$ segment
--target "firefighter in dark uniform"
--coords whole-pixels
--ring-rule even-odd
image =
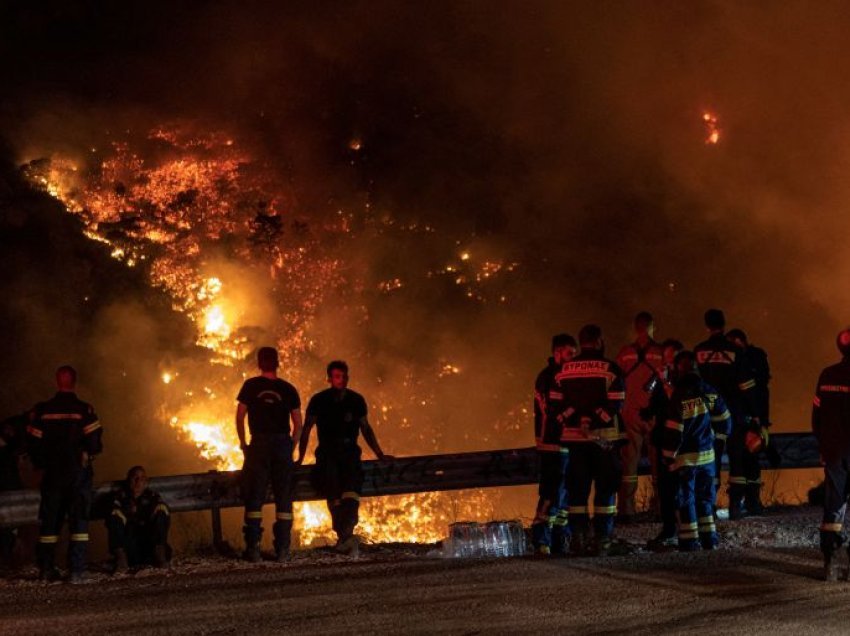
[[[55,552],[64,519],[68,516],[70,533],[69,562],[72,583],[83,582],[86,565],[89,517],[92,500],[92,458],[102,451],[102,429],[92,405],[80,400],[75,393],[77,373],[71,366],[62,366],[56,371],[57,394],[49,400],[38,404],[31,410],[27,430],[27,448],[34,465],[44,471],[41,484],[41,501],[39,514],[40,528],[37,550],[37,558],[41,580],[53,581],[60,577],[55,564]]]
[[[818,379],[812,412],[812,430],[818,441],[825,474],[825,489],[823,521],[820,528],[820,545],[824,556],[825,578],[831,581],[836,579],[834,555],[843,543],[842,530],[850,488],[850,327],[839,333],[836,343],[843,359],[838,363],[825,368]],[[846,573],[850,579],[850,570]]]
[[[536,377],[534,393],[534,414],[535,440],[539,464],[539,497],[532,528],[532,538],[536,554],[544,556],[550,554],[565,555],[568,537],[568,526],[566,476],[569,459],[569,449],[560,442],[560,427],[556,420],[547,419],[548,401],[563,399],[555,383],[555,376],[561,370],[562,364],[575,357],[577,346],[575,339],[567,334],[559,334],[552,338],[552,354],[547,365]]]
[[[294,442],[300,435],[302,423],[300,397],[295,387],[277,376],[279,363],[277,350],[268,346],[258,350],[258,364],[261,375],[246,380],[237,397],[236,427],[244,458],[241,476],[242,495],[245,505],[244,537],[246,546],[244,556],[247,561],[256,562],[261,560],[260,547],[262,535],[262,509],[270,481],[275,501],[276,519],[273,529],[275,554],[279,563],[290,559],[290,544],[293,519],[291,482],[293,465],[292,454]],[[251,437],[250,443],[246,443],[245,426],[246,414]]]
[[[623,476],[618,501],[619,523],[630,522],[636,513],[635,500],[638,488],[638,465],[645,448],[647,456],[651,458],[656,455],[651,433],[654,422],[644,419],[640,412],[649,405],[651,394],[646,388],[661,374],[663,365],[663,349],[654,339],[654,319],[650,313],[645,311],[637,314],[634,320],[635,341],[623,347],[616,357],[616,362],[624,374],[626,397],[623,407],[622,416],[628,442],[623,447]],[[653,502],[657,501],[657,475],[652,462]]]
[[[115,573],[126,572],[129,566],[150,565],[157,567],[165,567],[171,559],[171,549],[167,542],[170,523],[170,510],[158,493],[148,488],[148,478],[143,466],[135,466],[128,470],[126,479],[119,491],[115,493],[111,512],[106,521],[110,550],[115,558]]]
[[[366,402],[362,395],[348,388],[348,367],[345,362],[337,360],[329,363],[327,367],[327,379],[331,386],[311,397],[306,412],[306,421],[300,440],[298,457],[296,463],[300,465],[304,459],[313,425],[317,427],[318,445],[315,452],[316,460],[312,475],[315,487],[325,497],[332,520],[332,526],[338,538],[336,549],[340,553],[355,557],[359,554],[359,541],[354,531],[359,519],[359,503],[362,490],[363,476],[361,465],[361,450],[357,442],[361,431],[364,439],[380,461],[389,461],[393,458],[383,452],[367,417],[368,411]]]
[[[679,535],[678,546],[680,551],[711,550],[717,548],[718,540],[714,518],[715,492],[714,438],[717,434],[729,435],[732,417],[723,399],[715,389],[703,381],[696,372],[694,354],[688,350],[676,354],[674,372],[674,388],[671,398],[662,443],[664,462],[677,476],[678,524]]]
[[[744,351],[724,337],[725,317],[720,309],[709,309],[705,314],[705,324],[710,333],[709,338],[694,348],[700,375],[705,382],[716,389],[723,398],[732,415],[733,421],[732,429],[727,441],[720,433],[715,438],[715,481],[719,490],[721,461],[724,447],[729,457],[729,519],[741,519],[744,513],[743,500],[746,492],[747,480],[745,470],[746,440],[748,431],[761,432],[761,424],[756,414],[754,389],[755,385]]]
[[[604,345],[601,329],[595,325],[585,325],[579,333],[580,354],[562,366],[562,370],[556,375],[557,387],[563,398],[550,401],[548,417],[555,419],[562,427],[561,440],[569,449],[570,459],[567,482],[569,497],[569,523],[571,534],[570,552],[577,556],[587,553],[604,556],[611,548],[616,508],[616,496],[619,488],[622,468],[620,450],[625,441],[625,435],[620,416],[624,395],[623,373],[615,363],[604,358]],[[594,536],[591,544],[588,500],[592,486],[595,487],[593,524]]]
[[[755,407],[755,414],[758,418],[761,425],[760,436],[754,439],[754,444],[764,446],[769,438],[767,432],[771,424],[770,415],[770,399],[769,384],[771,377],[767,354],[763,349],[749,343],[746,333],[740,329],[733,329],[726,333],[728,339],[744,351],[751,375],[756,383],[753,392]],[[745,496],[745,507],[749,514],[761,514],[763,510],[761,499],[762,480],[761,475],[761,466],[758,452],[747,452],[744,456],[744,468],[747,481]],[[748,435],[748,451],[752,443],[753,435]]]
[[[662,447],[665,427],[670,401],[674,388],[673,384],[675,373],[675,356],[685,347],[679,340],[669,339],[662,342],[663,358],[663,368],[660,374],[652,380],[649,387],[651,394],[649,405],[641,411],[641,417],[653,423],[651,435],[654,454],[651,460],[655,466],[657,478],[658,501],[662,527],[658,535],[649,541],[647,545],[648,549],[655,551],[664,551],[678,546],[677,533],[677,503],[679,482],[675,473],[669,470],[668,462],[664,458]]]

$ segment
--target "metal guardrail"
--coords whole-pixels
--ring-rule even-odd
[[[368,497],[439,491],[535,484],[538,478],[537,454],[534,448],[517,449],[397,458],[391,462],[363,461],[364,481],[362,495]],[[173,512],[181,512],[211,510],[213,514],[213,528],[216,541],[220,536],[220,509],[242,506],[239,494],[239,471],[223,472],[212,471],[205,473],[150,478],[150,488],[160,493]],[[817,442],[809,433],[772,434],[771,439],[783,459],[778,469],[814,468],[820,466]],[[0,527],[23,526],[37,522],[40,496],[37,490],[19,490],[0,493]],[[310,501],[322,499],[310,482],[311,466],[299,466],[294,470],[294,501]],[[102,519],[110,512],[113,492],[122,484],[116,481],[103,484],[96,488],[92,519]],[[649,463],[644,458],[639,467],[640,474],[649,474]],[[763,468],[771,468],[763,457]],[[270,492],[266,502],[273,502]]]

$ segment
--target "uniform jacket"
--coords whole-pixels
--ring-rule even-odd
[[[754,391],[755,382],[744,351],[733,343],[729,342],[722,333],[712,334],[709,339],[697,345],[694,349],[701,378],[721,395],[729,408],[734,414],[755,415],[757,410]]]
[[[564,364],[555,377],[561,401],[550,400],[549,415],[561,425],[561,443],[586,442],[615,442],[626,439],[621,419],[621,408],[625,397],[622,371],[615,363],[607,359],[598,351],[583,349],[579,355]],[[582,426],[583,420],[590,426]]]
[[[821,372],[817,385],[812,412],[812,430],[819,442],[821,455],[826,462],[836,461],[850,456],[850,355],[839,363],[826,368]]]
[[[677,382],[671,398],[662,441],[662,453],[664,458],[673,461],[674,467],[706,465],[715,461],[714,438],[725,439],[731,431],[732,418],[723,398],[716,389],[702,381],[696,374],[689,374]]]
[[[157,513],[169,514],[169,509],[158,493],[150,489],[145,489],[139,497],[134,498],[129,488],[125,486],[115,493],[111,512],[112,516],[116,517],[126,525],[143,526],[148,524]]]
[[[46,475],[74,475],[83,467],[81,459],[83,451],[93,456],[102,451],[101,437],[102,429],[92,406],[78,398],[74,392],[60,392],[49,400],[38,404],[30,412],[27,430],[27,449],[35,465],[46,470]]]
[[[632,343],[623,347],[617,355],[616,362],[624,374],[625,388],[625,401],[623,407],[623,418],[626,423],[640,421],[640,410],[649,405],[651,391],[646,389],[652,384],[652,380],[660,377],[663,372],[663,348],[651,339],[643,349],[636,343]]]
[[[557,385],[555,377],[561,368],[550,356],[548,365],[536,377],[534,392],[534,416],[535,440],[538,451],[551,452],[561,452],[562,448],[560,442],[561,428],[556,418],[548,417],[549,401],[560,402],[563,397]]]

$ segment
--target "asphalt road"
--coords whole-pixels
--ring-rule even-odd
[[[534,560],[529,558],[476,561],[445,560],[407,552],[394,555],[391,550],[356,561],[301,559],[287,565],[264,563],[257,567],[217,558],[180,562],[171,572],[145,571],[119,579],[100,575],[95,582],[78,586],[35,583],[28,573],[0,585],[0,631],[5,634],[48,634],[136,633],[159,634],[324,633],[469,633],[718,634],[813,634],[846,633],[850,627],[850,583],[826,583],[820,580],[820,556],[814,548],[736,548],[710,553],[637,554],[601,559]]]

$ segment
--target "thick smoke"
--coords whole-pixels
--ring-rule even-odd
[[[360,294],[333,291],[312,326],[316,346],[306,363],[320,376],[322,363],[333,356],[357,361],[352,382],[372,394],[427,394],[426,404],[408,404],[403,415],[441,431],[436,447],[408,430],[398,438],[402,452],[469,449],[530,444],[530,416],[515,409],[529,401],[530,385],[555,331],[575,332],[586,320],[602,323],[611,351],[629,338],[630,318],[641,308],[656,314],[660,336],[700,341],[703,309],[718,306],[772,356],[776,422],[786,431],[805,427],[808,397],[818,368],[834,357],[832,338],[850,314],[850,295],[841,282],[850,270],[846,218],[847,62],[844,5],[792,3],[755,7],[713,1],[670,7],[507,2],[291,4],[283,9],[242,2],[202,8],[175,2],[155,11],[148,3],[75,3],[49,16],[27,7],[14,8],[3,22],[8,93],[2,104],[3,125],[17,163],[62,151],[84,157],[87,147],[173,120],[232,131],[273,169],[291,197],[291,209],[317,226],[341,210],[436,231],[410,235],[367,226],[340,256]],[[66,335],[44,324],[65,314],[32,301],[13,311],[23,334],[13,369],[7,367],[3,407],[11,412],[33,399],[32,380],[69,354],[89,360],[90,376],[108,376],[90,398],[147,406],[118,411],[128,418],[118,438],[129,445],[150,411],[146,387],[164,357],[179,356],[158,335],[169,321],[144,308],[138,288],[90,317],[71,308],[83,336],[71,349]],[[483,286],[485,303],[467,296],[466,287],[437,272],[452,262],[463,268],[489,261],[519,264]],[[11,264],[7,295],[34,288],[55,295],[54,280],[25,264]],[[707,109],[719,116],[720,144],[706,146],[702,114]],[[374,292],[380,282],[398,278],[404,286],[389,294]],[[390,413],[381,425],[388,437],[402,423]],[[443,363],[459,366],[461,374],[436,378]],[[62,253],[66,234],[53,236],[49,247]],[[18,205],[25,219],[43,201]],[[137,381],[119,379],[121,369],[132,367]],[[188,346],[189,336],[167,340]]]

